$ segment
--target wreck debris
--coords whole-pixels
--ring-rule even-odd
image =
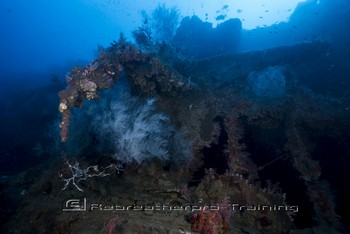
[[[87,68],[83,68],[79,67],[73,68],[70,75],[66,75],[66,80],[68,84],[66,89],[59,92],[60,102],[59,106],[59,110],[62,114],[62,119],[60,124],[61,132],[61,141],[64,142],[68,139],[69,131],[69,127],[71,115],[71,109],[74,107],[81,107],[84,100],[90,100],[98,98],[98,90],[103,89],[110,88],[114,81],[116,81],[120,72],[118,63],[114,68],[108,67],[109,71],[112,69],[116,71],[112,74],[110,73],[106,74],[104,66],[99,66],[97,61],[93,61]]]

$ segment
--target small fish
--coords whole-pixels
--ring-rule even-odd
[[[216,20],[224,20],[226,17],[226,15],[220,15],[216,17]]]

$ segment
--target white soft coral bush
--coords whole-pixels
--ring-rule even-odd
[[[65,151],[76,156],[81,154],[85,155],[88,151],[90,156],[95,154],[112,156],[121,164],[142,163],[157,158],[164,160],[171,160],[177,163],[181,163],[190,158],[192,154],[191,148],[192,142],[187,138],[186,129],[176,129],[172,123],[171,119],[164,114],[159,112],[156,107],[156,100],[152,98],[144,98],[136,97],[131,95],[130,88],[126,80],[121,79],[113,89],[102,91],[99,100],[96,100],[84,102],[82,109],[78,111],[73,110],[71,125],[71,136],[65,144]]]
[[[144,162],[153,158],[157,158],[166,160],[176,153],[177,161],[189,157],[191,153],[190,144],[184,138],[184,134],[175,130],[168,116],[162,113],[156,111],[155,99],[149,99],[139,98],[131,96],[127,86],[121,84],[116,89],[108,91],[97,103],[90,105],[88,113],[92,120],[93,131],[97,134],[100,150],[112,154],[114,158],[123,163],[128,164],[135,162],[140,163]],[[181,144],[183,148],[174,150],[174,144]]]
[[[117,150],[115,157],[121,161],[128,164],[134,161],[140,163],[150,158],[155,157],[168,160],[169,156],[167,149],[168,147],[168,143],[167,139],[171,136],[171,132],[169,128],[169,119],[163,114],[155,113],[154,110],[154,99],[148,99],[145,104],[138,100],[132,100],[132,105],[120,108],[115,108],[114,105],[120,106],[118,102],[112,103],[113,111],[104,121],[104,130],[111,130],[114,143]]]

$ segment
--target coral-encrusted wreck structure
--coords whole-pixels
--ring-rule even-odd
[[[83,101],[95,99],[98,97],[98,90],[110,88],[118,79],[122,72],[132,79],[133,84],[139,88],[142,92],[154,95],[159,94],[176,95],[176,92],[188,90],[189,86],[182,75],[174,69],[169,68],[156,56],[143,53],[130,43],[126,42],[122,35],[119,42],[114,42],[109,48],[105,50],[101,48],[99,58],[94,61],[86,68],[76,68],[72,69],[71,74],[66,76],[68,85],[66,89],[61,91],[59,94],[60,99],[59,110],[62,114],[62,120],[60,125],[61,131],[61,138],[62,142],[66,141],[68,137],[69,126],[72,107],[81,107]]]
[[[167,45],[158,45],[145,53],[122,37],[118,42],[114,42],[106,49],[100,49],[98,58],[85,68],[79,67],[72,69],[67,78],[67,88],[59,92],[60,102],[59,107],[62,117],[60,124],[62,142],[69,143],[70,124],[74,118],[73,108],[84,108],[84,104],[98,98],[100,90],[118,86],[118,82],[123,76],[128,81],[134,96],[157,98],[156,109],[168,115],[173,125],[172,131],[184,131],[192,156],[179,163],[176,157],[169,161],[151,159],[143,164],[122,165],[109,155],[97,154],[93,148],[101,144],[94,134],[87,135],[92,143],[84,151],[84,156],[75,155],[80,163],[71,163],[69,158],[63,161],[56,161],[27,194],[25,206],[21,206],[13,221],[22,227],[22,233],[36,232],[49,233],[86,233],[91,232],[120,233],[286,233],[302,229],[317,232],[321,230],[336,231],[342,228],[337,216],[332,194],[328,184],[322,177],[322,168],[319,162],[313,155],[313,148],[308,143],[319,136],[330,135],[335,138],[342,138],[343,129],[349,129],[348,116],[343,111],[346,107],[346,103],[336,99],[326,99],[301,85],[297,79],[303,71],[303,65],[318,57],[325,56],[328,44],[316,42],[247,53],[223,55],[196,61],[183,60]],[[90,203],[85,204],[90,212],[64,212],[56,207],[63,199],[82,197],[82,190]],[[272,87],[279,87],[278,95],[263,94]],[[32,198],[35,194],[37,201],[44,201],[46,205],[35,207]],[[70,180],[76,185],[70,187]],[[74,179],[69,180],[70,173]]]

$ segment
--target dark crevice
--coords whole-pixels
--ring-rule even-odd
[[[322,169],[321,179],[328,181],[331,187],[334,191],[336,195],[335,206],[335,210],[340,217],[342,222],[347,226],[348,230],[350,230],[350,214],[349,216],[350,203],[349,199],[350,195],[350,190],[348,185],[350,178],[349,168],[350,162],[350,154],[349,147],[347,142],[350,142],[350,136],[345,136],[340,139],[327,136],[321,136],[313,140],[316,142],[316,149],[313,155],[314,158],[319,161]]]
[[[297,205],[299,209],[294,218],[295,225],[299,228],[307,228],[316,225],[315,220],[311,217],[315,217],[314,212],[313,205],[305,191],[307,191],[306,185],[302,179],[300,179],[299,173],[296,171],[287,155],[284,156],[283,149],[285,142],[284,132],[282,128],[267,129],[259,128],[261,127],[246,124],[244,141],[247,147],[247,150],[250,154],[252,160],[260,169],[258,172],[263,188],[267,186],[269,180],[274,184],[278,184],[283,193],[286,193],[286,201],[288,205]]]
[[[206,170],[214,169],[217,174],[221,175],[225,173],[229,168],[226,156],[224,152],[227,146],[228,139],[228,135],[225,129],[224,122],[222,117],[219,116],[214,118],[213,122],[217,122],[220,127],[220,134],[217,142],[211,143],[209,147],[204,147],[200,152],[202,156],[203,165],[194,172],[192,179],[189,183],[189,187],[197,186],[204,177]]]

